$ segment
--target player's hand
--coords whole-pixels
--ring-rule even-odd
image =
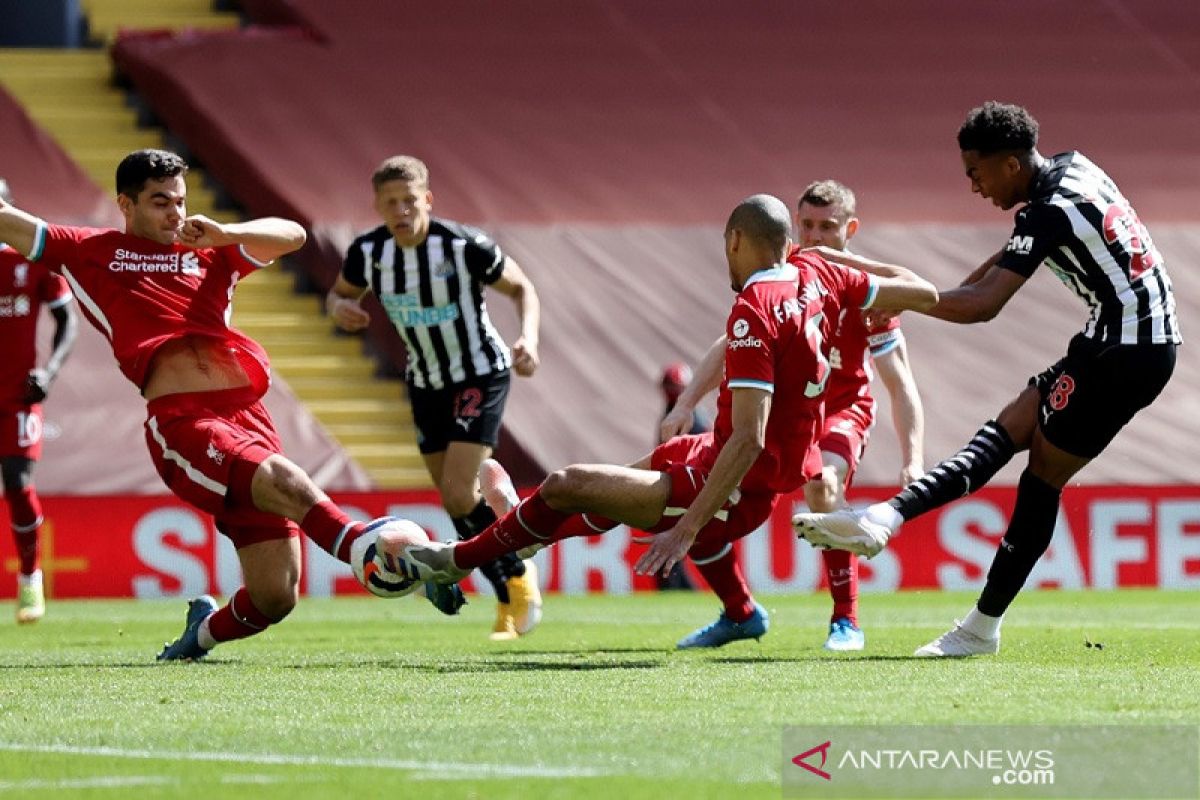
[[[336,325],[347,332],[357,332],[367,327],[370,322],[370,314],[360,306],[359,301],[345,297],[337,297],[330,301],[328,309]]]
[[[24,399],[25,403],[40,403],[47,398],[50,379],[49,374],[46,370],[39,368],[31,369],[26,379]]]
[[[660,442],[666,442],[675,437],[685,434],[691,430],[693,419],[693,410],[678,402],[663,419],[660,425]]]
[[[900,474],[900,486],[904,487],[924,476],[924,469],[919,465],[907,465],[902,470]]]
[[[513,365],[517,375],[524,377],[532,376],[540,364],[537,342],[521,337],[512,345]]]
[[[891,310],[885,310],[869,309],[863,312],[864,323],[869,331],[875,331],[883,328],[894,319],[900,315],[901,311]]]
[[[697,532],[676,526],[655,536],[651,545],[635,565],[635,571],[641,575],[650,575],[660,572],[665,576],[684,558],[696,539]]]
[[[202,248],[219,247],[234,243],[233,238],[222,224],[217,222],[202,215],[192,215],[185,220],[177,235],[179,242],[184,246],[197,249]]]

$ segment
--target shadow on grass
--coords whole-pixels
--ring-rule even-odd
[[[712,663],[739,664],[786,663],[802,663],[807,664],[824,663],[832,665],[849,665],[867,662],[927,661],[932,659],[908,655],[887,655],[853,656],[822,654],[814,654],[812,656],[802,657],[757,656],[743,657],[729,657],[712,659]],[[951,659],[957,661],[964,661],[970,659]]]

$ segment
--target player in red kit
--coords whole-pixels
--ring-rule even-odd
[[[830,512],[845,506],[845,493],[851,484],[874,425],[876,403],[871,391],[872,373],[877,370],[889,396],[902,457],[899,485],[903,486],[923,475],[923,409],[909,364],[905,341],[896,316],[876,324],[862,313],[843,312],[828,348],[832,371],[825,395],[825,418],[818,446],[823,464],[819,477],[805,485],[805,498],[811,512]],[[796,225],[802,247],[826,246],[842,252],[859,227],[854,193],[838,181],[824,180],[808,185],[797,202]],[[833,605],[830,626],[824,648],[835,651],[863,650],[866,636],[857,623],[858,557],[846,551],[827,549],[821,552]]]
[[[784,203],[769,195],[754,195],[735,207],[725,228],[726,259],[736,299],[727,323],[723,353],[725,369],[713,433],[672,439],[632,466],[579,464],[552,473],[535,492],[481,535],[468,542],[409,546],[405,553],[424,579],[456,581],[484,560],[580,535],[597,535],[622,522],[657,535],[636,566],[640,573],[668,572],[685,554],[690,555],[726,605],[722,617],[757,639],[767,628],[767,613],[754,601],[734,565],[733,542],[766,521],[779,494],[797,489],[820,468],[813,447],[821,420],[821,396],[829,370],[819,344],[840,303],[893,309],[928,306],[937,301],[934,288],[908,271],[879,264],[879,277],[833,265],[815,254],[800,254],[792,264],[784,260],[792,248],[790,216]]]
[[[34,623],[45,615],[45,601],[39,559],[39,533],[43,518],[40,503],[33,480],[33,469],[41,454],[43,423],[40,403],[45,399],[50,385],[71,350],[78,329],[67,283],[42,265],[34,264],[0,239],[0,471],[18,559],[18,585],[16,618],[19,623]],[[55,322],[51,353],[43,368],[37,366],[37,327],[43,306],[49,310]],[[0,178],[0,201],[12,202],[6,182]]]
[[[283,456],[274,425],[260,401],[270,382],[269,364],[264,349],[228,324],[232,294],[239,280],[302,245],[307,235],[299,224],[276,217],[225,225],[186,211],[185,162],[172,152],[142,149],[127,156],[116,169],[117,202],[125,221],[125,231],[51,225],[7,204],[0,204],[0,239],[65,277],[89,321],[108,339],[122,373],[138,387],[147,402],[146,441],[160,477],[177,496],[214,517],[218,528],[236,546],[245,582],[222,609],[208,595],[190,602],[184,634],[160,653],[159,660],[196,660],[220,642],[249,637],[282,620],[297,603],[301,558],[299,530],[343,562],[374,535],[335,506],[300,468]]]

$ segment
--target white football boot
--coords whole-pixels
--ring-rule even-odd
[[[965,629],[960,622],[956,620],[955,627],[931,642],[917,649],[913,655],[917,657],[965,657],[979,655],[993,655],[998,653],[1000,644],[1000,635],[990,639],[981,637]]]
[[[792,524],[797,536],[820,548],[844,550],[869,559],[881,552],[899,525],[893,527],[870,518],[870,509],[862,512],[845,509],[827,513],[800,513],[793,517]]]

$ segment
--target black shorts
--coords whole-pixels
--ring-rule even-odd
[[[1120,345],[1100,343],[1078,334],[1071,340],[1067,355],[1053,366],[1030,379],[1029,385],[1037,388],[1041,397],[1038,410],[1038,424],[1045,438],[1053,445],[1073,455],[1088,459],[1098,456],[1136,413],[1154,400],[1166,385],[1174,369],[1176,358],[1176,345],[1170,344]]]
[[[483,444],[493,448],[497,445],[503,411],[510,387],[510,372],[506,370],[441,389],[416,388],[409,383],[408,390],[421,453],[426,454],[445,451],[450,442],[466,442]]]

